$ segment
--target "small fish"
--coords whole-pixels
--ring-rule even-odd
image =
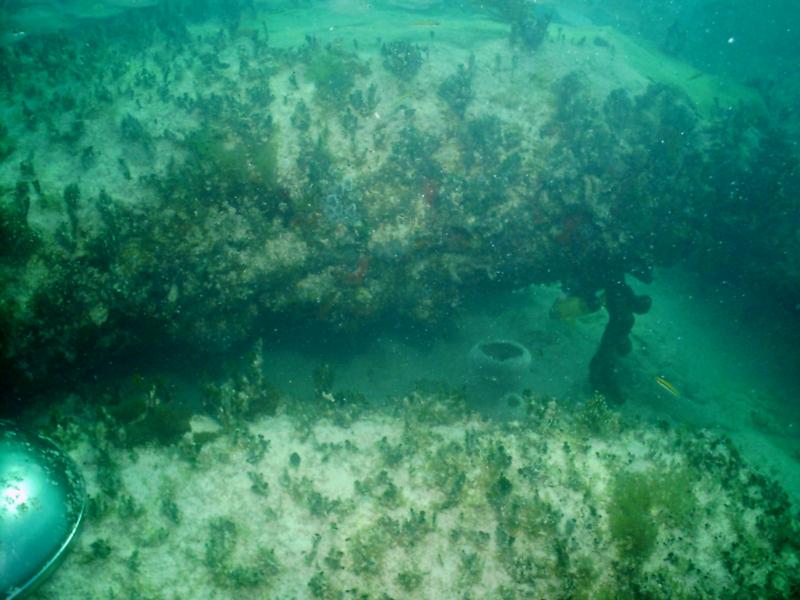
[[[411,27],[438,27],[441,23],[440,21],[428,19],[419,19],[411,22]]]
[[[13,31],[6,31],[0,32],[0,47],[9,46],[18,42],[25,38],[27,34],[23,31],[15,30]]]
[[[664,378],[660,376],[655,376],[655,383],[675,397],[680,397],[680,393],[675,386]]]

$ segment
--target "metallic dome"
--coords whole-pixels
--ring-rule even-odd
[[[79,531],[85,508],[85,491],[83,479],[75,463],[51,441],[42,436],[25,432],[10,422],[0,420],[0,597],[11,599],[22,598],[35,588],[56,566]]]

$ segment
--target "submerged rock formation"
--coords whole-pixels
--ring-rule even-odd
[[[108,19],[68,36],[32,36],[2,51],[6,86],[0,98],[7,110],[5,155],[1,162],[0,243],[0,361],[7,406],[45,386],[79,377],[132,354],[163,348],[168,355],[220,352],[268,333],[278,323],[317,323],[354,332],[384,318],[429,325],[447,320],[471,291],[556,282],[597,291],[608,284],[594,281],[597,272],[642,273],[715,245],[715,236],[737,220],[738,202],[720,202],[731,190],[710,175],[719,167],[715,152],[738,127],[684,79],[685,89],[647,80],[646,63],[638,73],[614,61],[614,43],[632,43],[606,31],[606,44],[590,48],[567,28],[544,39],[535,54],[517,54],[502,37],[484,39],[468,52],[434,36],[369,46],[373,32],[353,30],[353,40],[321,39],[297,30],[294,41],[273,46],[267,33],[224,12],[216,29],[194,25],[209,18],[180,5],[138,10],[138,20]],[[762,180],[780,175],[757,161],[760,155],[743,152],[737,158]],[[748,93],[730,85],[719,103],[750,102]],[[382,47],[411,62],[408,75],[380,54]],[[794,263],[789,257],[775,272],[788,272]],[[585,66],[601,59],[602,71]]]

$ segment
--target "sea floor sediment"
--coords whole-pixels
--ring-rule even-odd
[[[525,419],[505,422],[488,421],[466,409],[462,395],[444,389],[414,392],[390,406],[372,407],[364,395],[322,391],[315,399],[278,405],[277,413],[248,422],[233,418],[225,426],[207,417],[192,417],[190,430],[168,448],[148,443],[132,447],[107,413],[72,399],[72,415],[61,410],[50,418],[50,431],[85,471],[90,497],[88,519],[82,537],[64,565],[38,593],[40,598],[264,598],[436,598],[462,596],[480,598],[620,598],[644,595],[660,598],[736,597],[745,590],[752,597],[789,597],[798,590],[798,523],[780,486],[749,468],[729,440],[718,434],[624,420],[597,396],[578,410],[566,410],[554,399],[524,394]]]

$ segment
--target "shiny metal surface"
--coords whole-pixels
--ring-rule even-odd
[[[54,569],[79,531],[85,509],[85,490],[82,476],[73,461],[52,442],[43,436],[25,432],[9,422],[0,420],[0,598],[19,599],[28,594]]]

